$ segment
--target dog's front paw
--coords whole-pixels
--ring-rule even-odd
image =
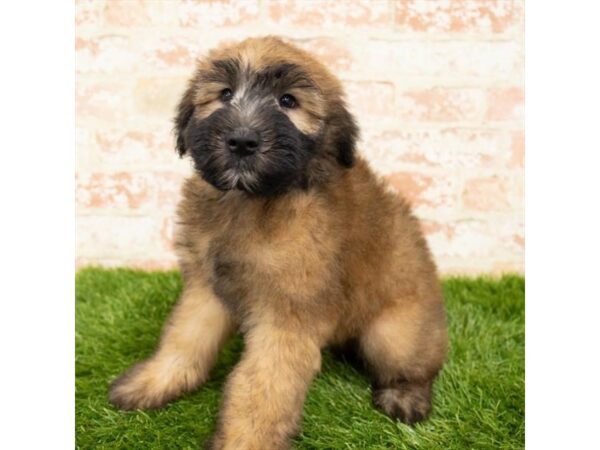
[[[174,391],[174,386],[170,386],[161,377],[152,361],[145,361],[135,365],[112,382],[109,391],[109,401],[117,407],[123,410],[148,409],[160,408],[177,395]]]

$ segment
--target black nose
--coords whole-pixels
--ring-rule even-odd
[[[226,141],[228,147],[230,151],[241,156],[249,155],[254,153],[258,150],[259,144],[259,136],[257,132],[247,129],[236,129],[227,136]]]

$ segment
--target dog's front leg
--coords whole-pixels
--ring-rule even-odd
[[[205,381],[217,357],[218,352],[225,341],[234,330],[234,324],[229,313],[208,287],[196,280],[192,283],[187,283],[181,297],[163,331],[159,348],[152,357],[135,365],[113,382],[110,389],[109,398],[112,403],[121,409],[158,408],[185,392],[192,390]]]
[[[225,390],[216,432],[208,446],[212,450],[271,450],[288,449],[290,445],[289,439],[297,432],[307,389],[311,381],[320,368],[321,360],[320,347],[307,332],[287,330],[272,326],[262,326],[247,332],[246,337],[246,349],[241,361],[229,377]]]

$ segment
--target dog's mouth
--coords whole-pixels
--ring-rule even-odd
[[[243,191],[247,191],[247,187],[246,186],[242,180],[243,179],[239,178],[236,184],[235,189]]]
[[[234,169],[241,172],[252,170],[256,162],[257,158],[258,157],[254,154],[248,155],[243,157],[235,156],[231,156],[234,160],[233,165]]]
[[[198,139],[193,143],[197,145],[192,148],[196,168],[205,181],[222,191],[236,190],[259,196],[275,196],[291,188],[298,178],[297,171],[302,170],[291,145],[297,143],[291,138],[279,145],[271,141],[263,142],[261,146],[250,153],[233,152],[219,136],[215,141],[214,137],[205,141]]]

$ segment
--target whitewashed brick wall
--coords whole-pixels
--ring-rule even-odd
[[[77,196],[77,263],[158,268],[175,267],[175,258],[171,247],[173,214],[182,178],[191,171],[189,161],[176,158],[171,131],[173,111],[198,56],[220,43],[265,34],[279,34],[320,56],[343,81],[351,108],[361,123],[362,136],[360,150],[371,162],[373,167],[413,202],[443,273],[523,272],[524,245],[523,206],[524,142],[524,48],[523,44],[524,6],[523,0],[271,1],[80,0],[76,2]]]

